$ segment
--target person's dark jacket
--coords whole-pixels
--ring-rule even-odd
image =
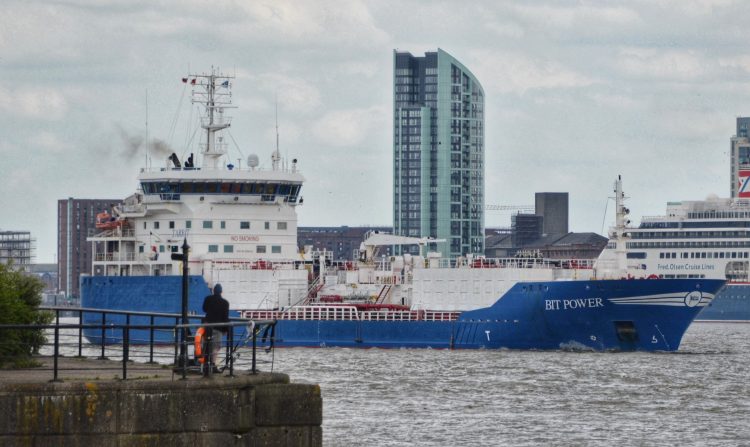
[[[229,302],[218,294],[208,295],[204,300],[203,307],[205,314],[204,323],[223,323],[229,321]],[[216,328],[225,332],[227,328]]]

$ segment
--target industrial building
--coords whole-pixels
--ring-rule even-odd
[[[30,231],[0,231],[0,264],[11,264],[14,269],[22,271],[29,272],[31,264],[33,263],[35,244],[35,239],[31,237]]]
[[[95,223],[97,214],[103,211],[110,211],[112,205],[120,203],[121,199],[81,199],[69,198],[58,200],[58,271],[57,275],[58,281],[58,287],[60,291],[71,297],[79,297],[79,278],[81,274],[87,274],[91,272],[92,263],[90,245],[87,241],[87,237],[96,233]]]

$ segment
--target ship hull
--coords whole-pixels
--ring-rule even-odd
[[[695,321],[738,322],[750,322],[750,283],[728,283],[724,288],[719,291],[715,298],[697,317]]]
[[[418,319],[394,321],[369,321],[361,318],[317,319],[291,319],[279,318],[274,331],[275,345],[283,347],[413,348],[457,349],[554,349],[674,351],[678,349],[684,333],[700,311],[709,305],[724,282],[719,280],[681,279],[677,280],[639,280],[526,282],[516,284],[492,306],[463,312],[454,321],[433,321]],[[84,307],[161,312],[179,312],[180,288],[155,277],[92,278],[82,281],[82,303]],[[209,289],[201,277],[191,277],[190,312],[200,313],[200,306]],[[118,299],[106,293],[109,288],[122,290],[119,286],[128,286],[128,293],[119,292]],[[83,318],[88,323],[101,323],[101,317],[91,314]],[[86,333],[92,342],[101,342],[101,336],[93,330]],[[146,290],[161,291],[158,297],[149,298],[142,293]],[[160,334],[157,341],[171,341],[170,334]],[[142,333],[133,337],[148,341],[148,335]],[[128,299],[128,295],[139,296],[135,303]],[[116,321],[118,317],[111,315],[107,321]]]

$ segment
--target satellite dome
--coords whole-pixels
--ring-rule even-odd
[[[257,155],[255,154],[250,154],[247,159],[248,166],[252,168],[258,167],[259,163],[259,159]]]

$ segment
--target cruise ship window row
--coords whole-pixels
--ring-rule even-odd
[[[639,229],[657,229],[680,228],[750,228],[750,220],[746,220],[742,221],[709,221],[687,222],[645,222],[640,224]],[[736,218],[744,218],[737,215]],[[633,233],[633,235],[638,234],[642,234],[640,233]],[[745,213],[737,213],[741,215]],[[748,215],[747,219],[750,219]]]
[[[746,238],[750,237],[750,232],[746,231],[685,231],[681,232],[640,232],[631,234],[631,239],[672,239],[677,238],[681,239],[698,238]]]
[[[746,252],[669,252],[659,252],[659,259],[693,259],[746,259],[750,258],[750,253]],[[628,258],[630,258],[630,254],[628,254]]]
[[[659,252],[659,259],[749,259],[750,254],[746,252]],[[626,254],[628,259],[647,259],[647,252],[630,252]]]
[[[625,245],[628,249],[663,248],[715,248],[738,247],[750,247],[750,241],[738,241],[681,241],[659,242],[629,242]]]

